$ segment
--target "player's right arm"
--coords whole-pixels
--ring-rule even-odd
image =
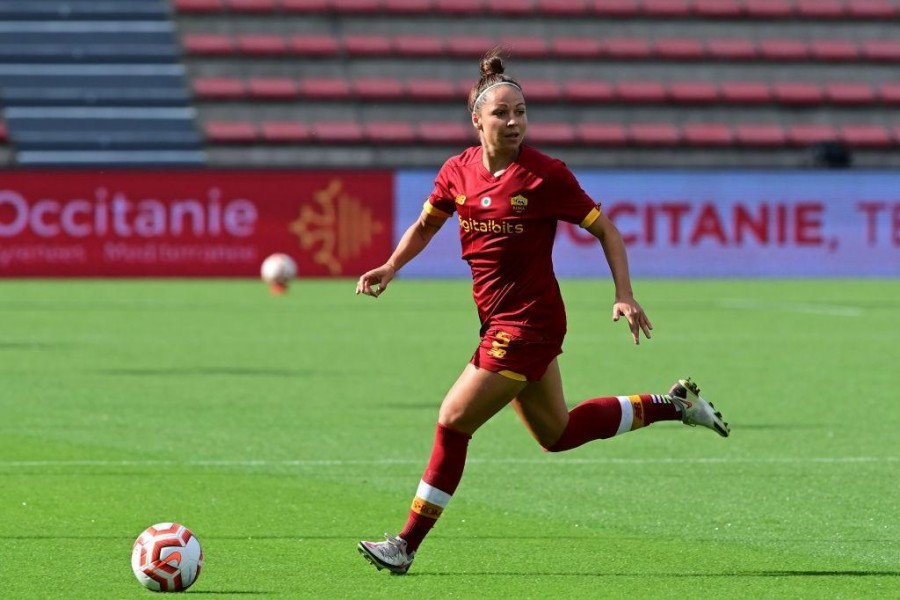
[[[356,288],[356,295],[362,294],[377,297],[384,292],[388,284],[402,267],[418,255],[428,244],[450,215],[433,208],[425,208],[415,222],[406,230],[388,261],[381,266],[367,272],[362,275],[358,281]]]

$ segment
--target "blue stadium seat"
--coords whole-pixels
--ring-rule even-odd
[[[48,19],[65,20],[112,20],[125,21],[136,20],[165,19],[169,16],[167,3],[156,0],[0,0],[0,20],[44,20]]]

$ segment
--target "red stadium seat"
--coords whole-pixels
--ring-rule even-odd
[[[229,35],[211,34],[186,34],[182,39],[182,43],[185,53],[189,55],[206,56],[224,56],[233,54],[235,51],[235,45],[233,40]]]
[[[377,35],[348,35],[343,38],[343,45],[344,49],[348,55],[357,57],[362,56],[384,56],[392,54],[392,48],[391,39],[385,36]]]
[[[384,101],[396,101],[404,98],[404,88],[402,83],[394,78],[358,78],[352,81],[351,88],[354,94],[359,98],[363,100]]]
[[[521,16],[526,16],[532,14],[534,7],[532,0],[484,0],[485,4],[485,8],[488,13],[494,15]]]
[[[244,98],[247,90],[245,85],[239,78],[225,77],[218,77],[214,78],[196,78],[193,82],[193,91],[195,96],[200,100],[239,100]]]
[[[436,0],[436,8],[438,12],[448,14],[460,14],[464,15],[479,14],[483,11],[483,4],[482,0]]]
[[[573,80],[562,83],[562,93],[563,99],[569,102],[580,103],[607,103],[613,101],[615,97],[614,87],[609,83],[602,81],[590,81]]]
[[[809,55],[809,49],[804,41],[797,39],[767,39],[759,41],[759,53],[761,57],[775,61],[802,61],[808,59]]]
[[[601,43],[598,39],[589,37],[564,37],[551,40],[550,45],[552,53],[559,58],[596,59],[600,57],[604,51]]]
[[[861,53],[867,60],[879,62],[886,62],[893,63],[900,62],[900,39],[894,40],[866,40],[861,43]]]
[[[572,16],[580,16],[585,14],[589,9],[589,0],[537,0],[536,5],[536,12],[541,15],[557,17]]]
[[[253,13],[262,14],[274,12],[276,9],[276,4],[274,0],[225,0],[225,3],[232,12],[241,13]]]
[[[643,38],[608,38],[602,40],[603,54],[609,57],[623,59],[644,59],[649,58],[652,54],[651,46],[648,40]]]
[[[550,53],[549,48],[545,39],[541,37],[515,36],[511,37],[501,37],[500,44],[508,50],[512,59],[521,58],[521,59],[530,58],[547,58]]]
[[[361,143],[365,140],[365,136],[362,126],[356,122],[348,121],[320,121],[311,124],[312,137],[317,140],[324,143],[349,144]]]
[[[321,13],[327,13],[330,9],[329,0],[281,0],[282,9],[287,12],[306,13],[314,14]]]
[[[633,123],[628,128],[629,138],[632,143],[639,146],[666,147],[679,145],[681,138],[680,133],[675,125],[668,123]]]
[[[682,139],[686,145],[697,147],[720,147],[732,145],[733,140],[733,135],[731,130],[727,125],[721,124],[693,123],[689,123],[682,126]]]
[[[660,58],[671,60],[697,60],[705,57],[705,50],[702,42],[697,39],[686,39],[666,38],[657,40],[653,44],[656,55]]]
[[[377,121],[364,124],[364,130],[366,138],[371,142],[377,144],[413,144],[416,140],[416,134],[413,126],[408,122],[387,122]]]
[[[616,123],[586,123],[578,126],[576,130],[576,136],[584,143],[588,145],[599,146],[623,146],[627,144],[628,140],[628,136],[624,126]]]
[[[821,61],[841,62],[858,60],[860,55],[858,46],[854,41],[848,40],[840,40],[818,39],[809,42],[809,52],[814,59]]]
[[[443,79],[417,79],[407,81],[406,87],[408,96],[412,99],[427,101],[451,101],[456,100],[462,102],[467,98],[463,93],[457,91],[457,87],[450,81]]]
[[[847,14],[855,19],[874,20],[885,20],[897,17],[900,13],[900,5],[893,4],[888,0],[854,0],[847,5],[846,10]]]
[[[839,0],[795,0],[795,9],[799,17],[815,19],[840,19],[846,16],[843,3]]]
[[[310,99],[325,100],[345,100],[350,98],[351,93],[349,84],[346,80],[337,78],[308,78],[300,82],[300,89],[303,96]]]
[[[876,99],[876,95],[875,91],[870,84],[862,82],[833,82],[825,84],[824,88],[826,100],[831,103],[845,105],[864,105],[874,103]]]
[[[457,145],[474,143],[475,139],[474,131],[468,127],[459,122],[439,122],[425,121],[417,124],[417,128],[418,138],[425,143],[434,144],[448,144]]]
[[[775,82],[772,86],[774,99],[778,102],[790,105],[815,105],[823,102],[824,96],[821,88],[816,83],[806,83],[789,81],[787,82]]]
[[[637,0],[592,0],[594,14],[610,17],[630,17],[639,14],[639,5]]]
[[[758,56],[758,49],[756,44],[753,40],[737,38],[723,38],[719,39],[711,39],[706,42],[706,51],[708,56],[715,59],[732,61],[737,60],[755,60]]]
[[[256,142],[258,138],[258,132],[255,124],[248,122],[226,121],[210,121],[205,123],[203,129],[206,140],[215,144],[243,144]]]
[[[691,3],[687,0],[643,0],[641,7],[643,13],[650,17],[662,19],[680,17],[687,17],[691,15]]]
[[[222,12],[225,8],[220,0],[173,0],[173,6],[176,12],[185,14],[194,13],[215,13]]]
[[[288,52],[288,48],[287,41],[281,36],[273,34],[272,35],[262,34],[246,34],[237,36],[237,49],[239,53],[249,56],[285,56]]]
[[[471,58],[472,57],[481,57],[496,44],[495,40],[489,37],[477,35],[478,36],[452,36],[447,38],[446,42],[448,51],[450,55],[457,57]]]
[[[750,147],[775,147],[784,146],[787,141],[786,131],[779,125],[775,124],[739,124],[734,127],[735,140],[738,145]]]
[[[309,124],[291,121],[270,121],[261,123],[261,139],[266,142],[276,144],[307,143],[312,140],[312,133]]]
[[[691,104],[711,104],[719,101],[719,94],[716,84],[709,82],[698,81],[692,82],[680,81],[668,83],[668,96],[674,103]]]
[[[757,105],[771,103],[772,97],[769,87],[765,84],[761,82],[738,81],[726,82],[721,83],[719,88],[721,98],[728,103]]]
[[[315,57],[334,56],[338,54],[339,50],[338,40],[331,36],[327,35],[294,35],[289,38],[288,42],[288,46],[292,54],[308,57]]]
[[[281,101],[293,100],[299,97],[300,93],[300,88],[296,81],[289,78],[251,78],[248,82],[247,87],[249,96],[256,99],[265,100],[283,100]]]
[[[575,134],[573,127],[567,123],[535,123],[528,126],[527,138],[537,145],[559,145],[566,146],[575,144],[577,140]]]
[[[519,82],[525,95],[526,101],[543,102],[556,102],[560,100],[561,96],[560,85],[554,80],[547,80],[541,79],[537,80],[519,79]]]
[[[380,0],[331,0],[331,4],[334,10],[340,13],[363,14],[372,14],[377,13],[380,9]]]
[[[852,147],[859,148],[887,148],[893,146],[894,142],[892,132],[888,129],[880,125],[872,124],[867,125],[844,125],[839,128],[840,140]]]
[[[694,0],[693,7],[695,13],[702,18],[724,18],[731,19],[740,17],[743,13],[743,6],[739,0]]]
[[[431,13],[433,9],[432,0],[383,0],[383,6],[385,11],[389,14],[403,15],[408,14],[425,15]]]
[[[878,86],[877,93],[878,100],[882,103],[892,105],[900,105],[900,83],[883,83]]]
[[[616,97],[619,101],[629,103],[661,103],[667,101],[667,92],[665,86],[662,82],[648,81],[620,81],[615,84],[615,91]]]
[[[793,124],[788,127],[786,132],[788,144],[803,147],[826,141],[838,140],[838,135],[836,130],[831,124]]]
[[[788,19],[793,16],[793,7],[791,3],[785,0],[744,0],[744,7],[745,13],[750,17],[758,19],[771,19],[775,20]]]
[[[437,37],[426,35],[399,35],[394,38],[393,43],[396,52],[403,55],[426,57],[432,57],[443,56],[446,50],[444,40]]]

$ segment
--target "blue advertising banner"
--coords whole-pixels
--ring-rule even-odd
[[[689,171],[602,171],[580,170],[575,173],[586,192],[601,203],[604,211],[618,226],[628,247],[632,275],[647,277],[900,277],[900,172],[851,171]],[[598,241],[579,227],[560,223],[553,257],[557,274],[562,277],[607,276],[608,270]],[[446,224],[422,255],[404,268],[404,276],[435,277],[468,276],[468,267],[461,259],[456,220]],[[435,171],[408,170],[397,172],[395,184],[395,243],[419,214],[424,201],[432,190]]]

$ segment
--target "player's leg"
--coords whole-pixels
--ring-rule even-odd
[[[528,384],[517,396],[512,402],[512,406],[526,427],[535,439],[542,447],[546,448],[554,444],[562,435],[566,428],[569,418],[569,410],[565,401],[561,375],[557,359],[555,357],[540,380]]]
[[[397,537],[387,535],[384,542],[360,541],[359,551],[379,569],[386,568],[394,573],[402,574],[407,572],[418,548],[449,502],[461,479],[465,464],[468,442],[472,434],[508,403],[527,383],[469,364],[447,394],[441,406],[431,457],[418,486],[405,527]]]
[[[518,414],[537,441],[547,450],[555,452],[568,450],[597,439],[606,439],[644,427],[658,421],[679,420],[691,425],[703,425],[726,437],[730,429],[713,406],[699,397],[699,389],[688,380],[678,380],[668,395],[652,394],[602,397],[586,400],[569,411],[565,404],[558,362],[555,358],[541,379],[528,385],[512,403]]]

